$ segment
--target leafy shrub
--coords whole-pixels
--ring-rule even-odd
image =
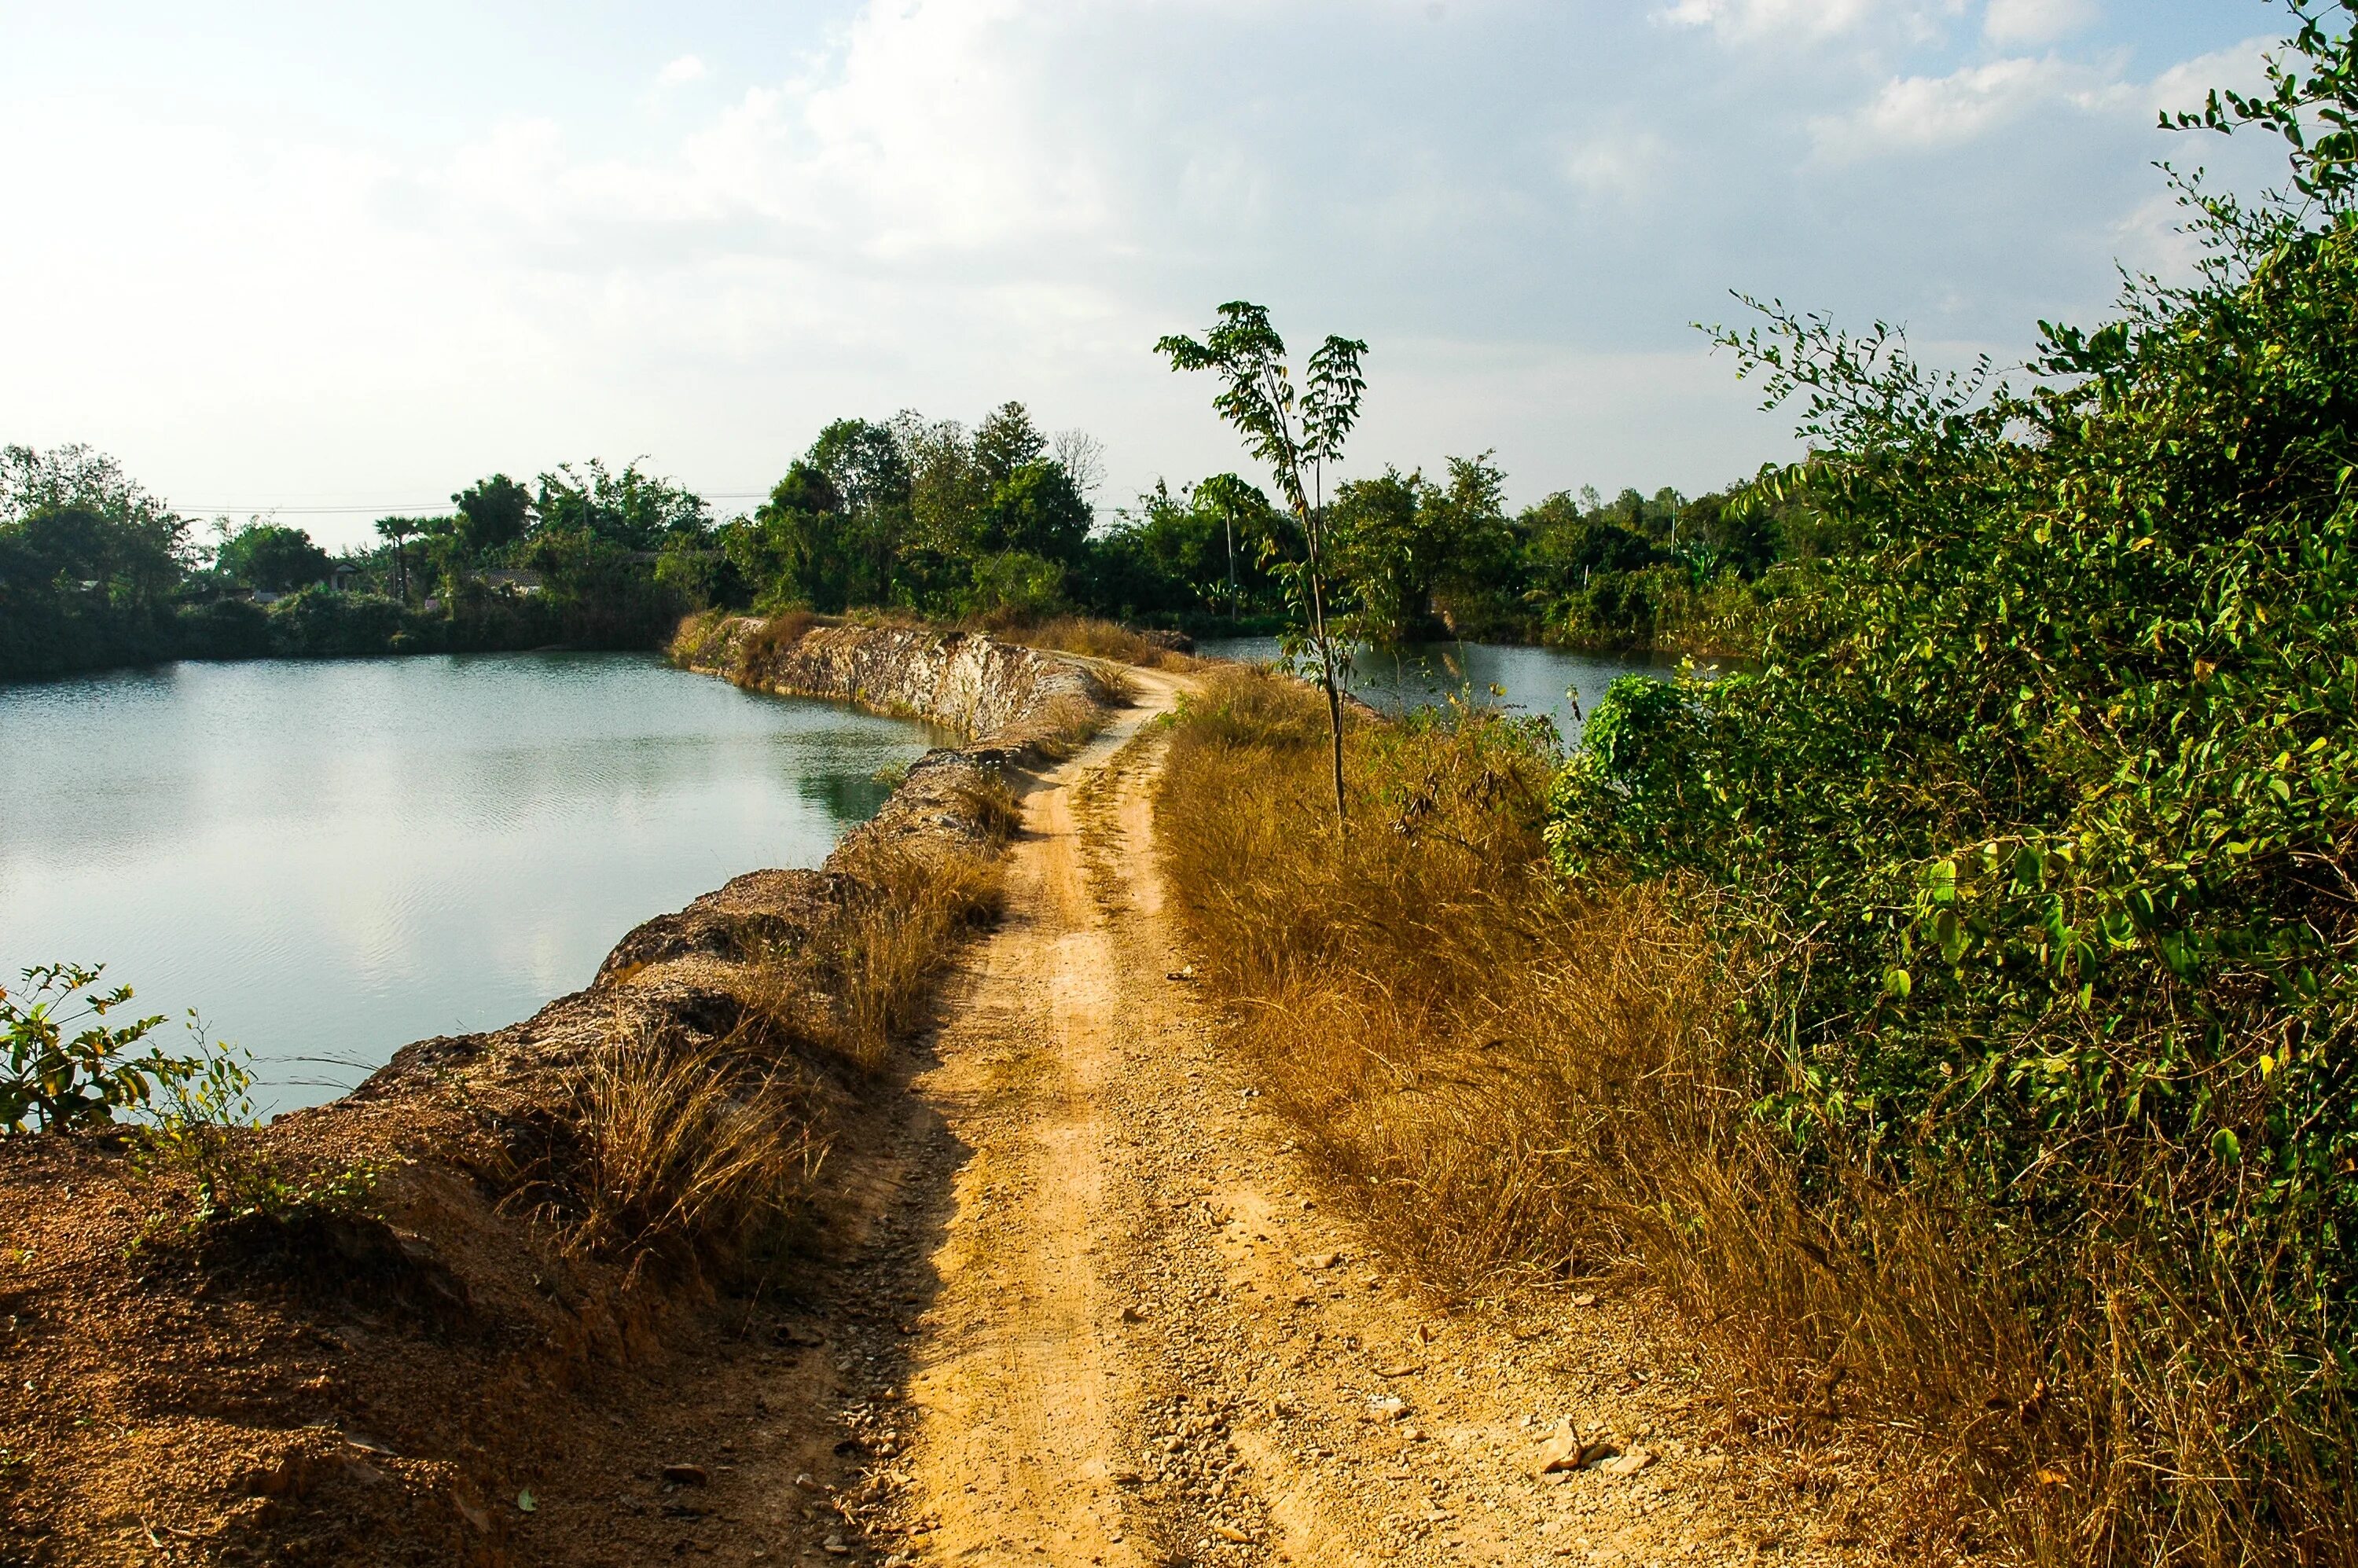
[[[267,656],[271,650],[269,610],[248,600],[222,599],[201,604],[183,606],[178,613],[177,639],[182,656],[198,659],[230,660]]]
[[[195,1046],[142,1111],[141,1163],[152,1172],[177,1174],[188,1182],[192,1204],[184,1228],[192,1232],[235,1220],[283,1225],[308,1216],[357,1214],[373,1190],[384,1168],[372,1162],[353,1162],[296,1173],[262,1144],[252,1098],[254,1078],[247,1056],[193,1030]]]
[[[1920,369],[1886,328],[1856,339],[1771,307],[1768,329],[1723,337],[1775,399],[1801,396],[1814,456],[1765,489],[1808,492],[1865,542],[1859,558],[1824,563],[1824,592],[1779,610],[1758,671],[1671,687],[1617,683],[1555,788],[1552,843],[1562,870],[1595,886],[1631,880],[1708,890],[1704,916],[1757,974],[1749,1089],[1830,1215],[1850,1203],[1844,1172],[1951,1196],[1974,1219],[1986,1285],[2021,1311],[2047,1357],[2056,1471],[2096,1498],[2107,1552],[2224,1556],[2358,1549],[2347,1514],[2331,1506],[2355,1462],[2348,1381],[2358,1326],[2358,492],[2349,455],[2358,422],[2358,199],[2346,131],[2308,143],[2300,119],[2358,114],[2353,43],[2306,27],[2269,99],[2212,101],[2212,124],[2268,126],[2291,138],[2297,198],[2254,207],[2182,188],[2209,260],[2192,286],[2133,287],[2118,319],[2093,331],[2051,326],[2027,388]],[[2061,1541],[2050,1509],[2026,1509],[2026,1540],[2060,1552]]]
[[[148,1107],[158,1091],[184,1083],[199,1070],[197,1065],[148,1044],[148,1035],[165,1021],[159,1014],[113,1025],[106,1017],[129,1002],[135,994],[127,985],[101,990],[103,968],[57,963],[22,970],[20,991],[0,987],[0,1133],[62,1130],[110,1123],[117,1111]]]
[[[396,600],[377,595],[334,592],[322,588],[308,588],[270,608],[270,651],[284,657],[369,656],[401,650],[438,632],[439,622],[409,611]]]
[[[1022,550],[1010,550],[975,561],[972,568],[972,590],[968,602],[968,613],[983,617],[1003,617],[1015,621],[1039,620],[1053,614],[1064,605],[1065,569],[1058,563]]]

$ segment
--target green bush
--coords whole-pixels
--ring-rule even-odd
[[[371,594],[340,593],[322,588],[308,588],[269,608],[269,651],[282,657],[364,656],[407,650],[416,642],[433,639],[440,631],[440,622],[411,612],[395,599]]]
[[[182,657],[213,660],[231,660],[268,656],[271,646],[271,626],[268,610],[251,601],[225,598],[200,604],[184,606],[178,611],[177,642]]]
[[[1055,613],[1064,605],[1065,570],[1059,564],[1021,550],[1009,550],[976,561],[972,568],[973,588],[967,605],[968,614],[1020,621],[1042,618]]]
[[[1723,336],[1775,399],[1800,396],[1814,456],[1763,490],[1808,492],[1865,542],[1859,557],[1823,563],[1823,591],[1774,606],[1758,669],[1710,682],[1616,684],[1555,786],[1551,845],[1567,875],[1688,886],[1758,983],[1758,1105],[1831,1197],[1850,1170],[1948,1194],[1979,1217],[1995,1290],[2019,1303],[2061,1371],[2077,1361],[2089,1437],[2182,1486],[2180,1528],[2208,1507],[2257,1532],[2309,1528],[2318,1498],[2273,1487],[2283,1464],[2347,1471],[2350,1360],[2358,1348],[2358,207],[2346,132],[2304,143],[2299,119],[2358,114],[2353,45],[2308,28],[2269,101],[2213,100],[2212,122],[2291,130],[2297,195],[2255,208],[2184,189],[2208,263],[2190,287],[2136,286],[2117,319],[2093,331],[2052,327],[2027,386],[1923,371],[1884,328],[1857,339],[1772,308],[1767,330]]]
[[[198,1069],[189,1060],[167,1055],[147,1038],[164,1022],[160,1014],[111,1024],[107,1017],[125,1006],[135,994],[128,986],[101,990],[102,968],[57,964],[22,970],[20,990],[0,987],[0,1135],[109,1124],[118,1111],[146,1107],[157,1094],[189,1079]]]

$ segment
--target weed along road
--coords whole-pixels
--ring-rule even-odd
[[[1285,1131],[1221,1053],[1218,1019],[1199,1002],[1164,907],[1152,839],[1152,791],[1163,741],[1153,719],[1180,699],[1181,678],[1140,669],[1137,704],[1024,795],[1001,924],[973,945],[949,979],[901,1108],[846,1184],[864,1194],[867,1218],[837,1281],[834,1418],[845,1433],[831,1483],[777,1473],[764,1486],[819,1523],[805,1550],[901,1563],[1448,1563],[1841,1561],[1841,1512],[1792,1484],[1757,1497],[1711,1440],[1714,1414],[1688,1398],[1675,1355],[1655,1344],[1628,1302],[1583,1293],[1446,1310],[1391,1274],[1298,1163]],[[1836,1454],[1818,1468],[1816,1493],[1840,1492]]]

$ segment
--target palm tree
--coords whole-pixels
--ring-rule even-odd
[[[381,519],[374,525],[380,535],[392,543],[395,548],[398,595],[405,605],[409,600],[409,586],[404,541],[420,532],[416,520],[406,517],[393,516]]]

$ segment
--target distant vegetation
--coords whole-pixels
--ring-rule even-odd
[[[720,521],[702,496],[634,465],[565,464],[528,483],[494,473],[454,493],[448,514],[378,519],[373,545],[333,556],[301,529],[265,519],[193,523],[88,448],[0,449],[0,680],[182,657],[305,656],[572,646],[652,647],[694,611],[889,608],[939,618],[1012,626],[1069,613],[1197,631],[1273,631],[1287,621],[1287,586],[1307,553],[1301,516],[1233,472],[1153,490],[1118,510],[1098,508],[1099,448],[1085,432],[1044,433],[1021,404],[1005,403],[973,427],[914,416],[831,422],[751,513]],[[1819,561],[1848,546],[1841,527],[1804,498],[1768,499],[1746,487],[1690,501],[1673,492],[1558,494],[1510,514],[1504,474],[1486,454],[1452,460],[1439,479],[1391,470],[1338,485],[1317,507],[1337,634],[1389,642],[1447,635],[1610,649],[1748,653],[1772,607],[1810,589]]]

